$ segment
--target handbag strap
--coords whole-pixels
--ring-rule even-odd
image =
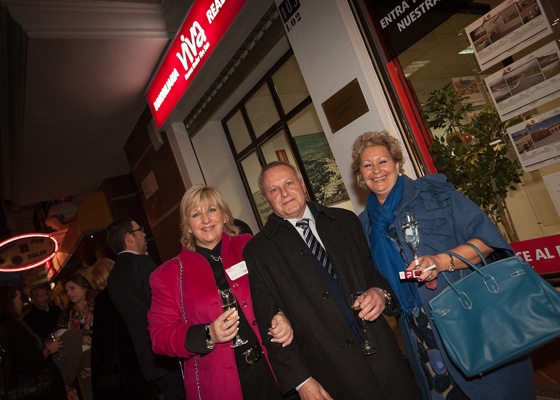
[[[475,265],[464,257],[454,252],[447,251],[442,253],[444,253],[455,257],[460,260],[482,277],[482,280],[489,293],[496,294],[500,292],[500,286],[493,276],[484,272],[483,270]],[[445,273],[443,275],[449,286],[457,295],[459,300],[464,308],[468,309],[472,308],[472,302],[466,293],[456,288],[456,287],[447,277]],[[483,261],[485,267],[488,265],[484,257],[480,251],[476,246],[468,244],[477,251]]]
[[[485,267],[487,265],[487,261],[485,257],[477,246],[472,243],[468,242],[466,242],[465,245],[467,245],[474,249],[478,254],[481,259],[481,260]]]
[[[181,307],[182,314],[185,324],[189,324],[187,319],[184,305],[183,290],[182,283],[183,285],[183,265],[181,260],[179,256],[174,258],[176,258],[178,262],[180,271],[179,288]],[[195,378],[197,387],[197,391],[199,400],[202,399],[201,395],[201,391],[199,374],[196,355],[193,358],[195,369]],[[181,367],[181,373],[184,380],[184,371],[183,366],[182,359],[179,359],[180,369]]]

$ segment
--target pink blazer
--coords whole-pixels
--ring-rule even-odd
[[[180,277],[179,264],[176,258],[169,260],[156,269],[150,276],[150,284],[152,291],[152,303],[148,314],[149,328],[153,349],[155,353],[184,358],[185,388],[188,399],[198,399],[198,389],[203,399],[219,399],[242,400],[242,394],[233,350],[230,343],[217,344],[212,352],[202,358],[199,354],[188,352],[184,345],[188,329],[193,325],[211,323],[222,313],[221,302],[211,267],[205,258],[197,252],[190,251],[183,247],[179,256],[183,266],[182,284],[179,283]],[[247,274],[232,282],[226,272],[226,278],[237,298],[240,307],[261,344],[261,339],[253,310]],[[221,254],[224,270],[242,260],[242,250],[251,237],[247,234],[231,237],[223,232]],[[188,323],[183,320],[181,304],[180,287],[182,287],[184,310]]]

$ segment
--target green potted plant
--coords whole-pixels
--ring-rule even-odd
[[[443,134],[439,136],[434,135],[434,142],[430,149],[438,172],[445,174],[450,182],[461,192],[482,208],[495,223],[501,224],[507,239],[512,243],[519,240],[505,201],[509,190],[516,190],[515,184],[521,182],[522,169],[516,158],[511,156],[511,146],[506,132],[507,124],[502,122],[496,109],[490,106],[484,106],[479,110],[474,111],[472,104],[465,102],[466,98],[456,91],[450,82],[442,88],[427,93],[427,100],[422,108],[427,127],[434,129],[443,129]]]

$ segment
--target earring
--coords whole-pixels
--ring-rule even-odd
[[[360,184],[363,186],[365,186],[365,182],[362,178],[360,181]]]

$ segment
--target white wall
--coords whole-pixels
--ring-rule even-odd
[[[349,193],[350,199],[356,212],[363,210],[367,193],[356,185],[351,168],[351,148],[356,137],[367,131],[386,130],[400,139],[399,133],[376,75],[346,0],[300,0],[301,5],[299,11],[301,19],[286,33],[291,45],[314,103],[318,115]],[[357,78],[369,108],[368,112],[334,134],[332,134],[321,105],[325,101],[355,78]],[[412,169],[406,171],[409,176],[416,177]],[[275,0],[278,5],[283,0]]]

